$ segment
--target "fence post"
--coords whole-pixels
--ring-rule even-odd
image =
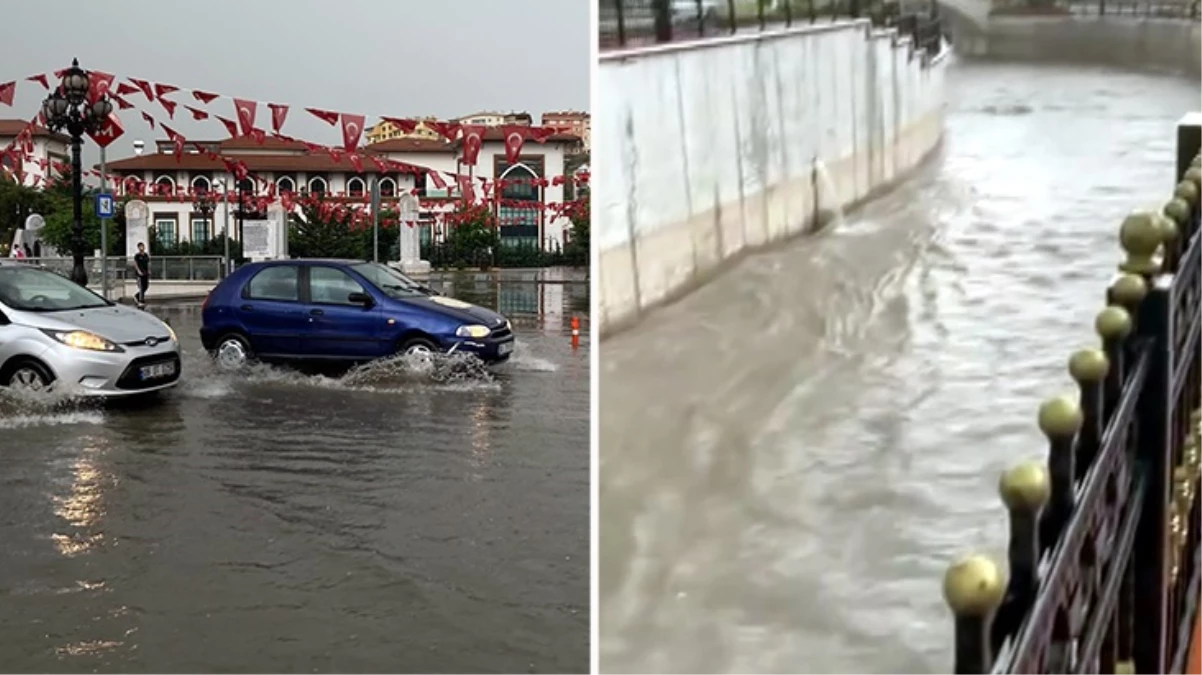
[[[1120,242],[1128,257],[1120,267],[1123,271],[1143,275],[1148,285],[1147,296],[1139,303],[1133,343],[1149,350],[1149,368],[1137,408],[1138,440],[1135,459],[1147,483],[1147,497],[1138,522],[1133,556],[1136,623],[1133,650],[1135,670],[1142,673],[1165,672],[1167,592],[1167,543],[1170,487],[1172,402],[1170,398],[1172,355],[1171,275],[1161,274],[1163,259],[1161,255],[1162,233],[1155,214],[1140,211],[1127,216],[1120,229]]]
[[[994,614],[1001,602],[1006,589],[1002,573],[997,564],[985,556],[973,555],[953,563],[946,572],[943,583],[943,596],[954,614],[955,636],[954,659],[954,671],[957,675],[989,673],[993,660],[990,630]]]
[[[625,0],[614,0],[615,8],[616,6],[617,34],[618,42],[620,46],[625,46],[626,42],[624,16],[624,4]]]
[[[670,0],[653,0],[654,24],[655,36],[656,42],[670,42],[672,38],[671,7]]]
[[[759,28],[762,32],[766,26],[766,17],[765,10],[766,0],[757,0],[757,16],[759,24]]]

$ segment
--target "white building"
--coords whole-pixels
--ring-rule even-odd
[[[10,174],[24,185],[34,187],[44,185],[46,180],[56,175],[53,167],[56,162],[68,166],[70,161],[70,138],[66,135],[53,133],[47,129],[35,125],[25,147],[16,149],[25,153],[25,161],[15,161],[12,155],[0,156],[0,164],[5,174]],[[27,120],[0,119],[0,151],[10,146],[27,125]]]
[[[511,167],[506,159],[501,130],[490,129],[486,134],[475,167],[462,164],[462,143],[414,138],[396,138],[369,145],[359,151],[363,171],[359,172],[345,155],[336,160],[325,151],[311,152],[302,142],[268,138],[262,145],[247,137],[200,143],[224,158],[243,161],[251,174],[264,182],[255,190],[261,195],[267,194],[266,184],[274,184],[278,195],[288,192],[298,195],[321,193],[361,204],[367,194],[371,180],[379,177],[381,195],[386,203],[403,191],[415,190],[420,199],[423,239],[443,236],[439,230],[430,231],[438,213],[454,210],[462,199],[454,175],[512,181],[500,197],[506,201],[530,201],[531,208],[494,204],[501,222],[500,232],[503,244],[538,244],[546,251],[565,246],[570,220],[552,215],[543,205],[563,201],[563,184],[536,185],[536,180],[564,175],[564,156],[581,143],[577,136],[554,135],[544,143],[526,141],[519,162]],[[226,185],[233,189],[234,179],[221,159],[213,159],[195,150],[190,142],[184,155],[177,160],[172,141],[159,141],[154,153],[108,162],[107,171],[121,178],[116,192],[134,194],[139,180],[147,186],[143,198],[151,209],[150,223],[164,244],[219,237],[229,207],[219,199],[213,223],[204,219],[182,195],[201,189],[214,189],[220,195]],[[445,189],[440,189],[425,175],[390,171],[382,173],[371,159],[372,155],[444,172]],[[479,180],[473,181],[478,200],[482,195]],[[244,181],[244,189],[252,188],[254,181]],[[156,187],[165,194],[152,195]]]

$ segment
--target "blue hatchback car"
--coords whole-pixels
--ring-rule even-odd
[[[515,345],[510,321],[496,312],[435,293],[431,289],[384,265],[358,261],[302,259],[254,263],[243,266],[217,285],[203,303],[201,341],[222,367],[239,368],[249,361],[312,360],[365,361],[400,354],[447,352],[470,352],[489,364],[508,360]]]

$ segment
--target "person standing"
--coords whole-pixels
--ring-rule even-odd
[[[144,242],[138,242],[137,247],[138,252],[134,257],[135,272],[138,290],[135,296],[135,300],[139,308],[144,308],[146,304],[146,295],[150,281],[150,275],[149,271],[150,257],[146,252],[146,248]]]

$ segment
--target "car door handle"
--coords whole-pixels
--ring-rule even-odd
[[[249,311],[253,310],[253,306],[249,304],[243,304],[245,305],[241,305],[240,309],[243,311]]]
[[[320,309],[313,309],[310,311],[310,315],[315,316],[322,316],[324,313],[324,311]]]

